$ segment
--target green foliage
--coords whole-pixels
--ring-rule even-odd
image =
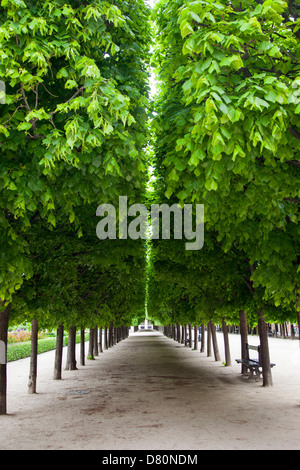
[[[75,1],[15,2],[2,0],[0,8],[0,79],[6,83],[6,104],[0,107],[0,186],[1,245],[0,250],[0,306],[12,302],[10,321],[12,325],[37,318],[40,328],[56,328],[63,323],[66,329],[76,324],[77,328],[109,325],[113,321],[115,326],[130,325],[132,317],[140,314],[145,305],[145,247],[142,241],[100,241],[96,236],[97,220],[95,216],[98,205],[104,203],[116,204],[120,195],[127,195],[130,203],[143,199],[148,176],[147,161],[149,91],[148,82],[149,49],[151,44],[149,15],[150,11],[142,0],[127,2],[117,0],[80,2]]]
[[[156,26],[150,27],[150,11],[143,0],[93,0],[85,2],[2,0],[0,7],[0,79],[6,83],[6,104],[0,106],[0,308],[12,302],[11,324],[37,319],[41,328],[54,328],[63,323],[65,328],[139,324],[145,313],[157,323],[198,323],[225,319],[229,323],[238,322],[240,309],[246,311],[249,324],[257,324],[257,310],[262,310],[269,321],[295,320],[299,289],[299,162],[300,134],[299,5],[293,1],[273,0],[257,1],[159,0],[152,16]],[[205,205],[205,248],[199,252],[185,252],[184,241],[97,240],[95,211],[102,202],[117,205],[121,195],[128,195],[128,203],[197,203]],[[150,45],[154,50],[152,62],[159,84],[153,104],[148,100]],[[149,162],[154,167],[151,191],[147,193]],[[155,118],[149,126],[150,111]]]
[[[295,319],[297,300],[299,296],[299,160],[300,132],[298,115],[299,111],[299,6],[295,2],[273,1],[258,2],[191,1],[158,1],[155,18],[157,39],[153,63],[159,82],[159,88],[155,104],[156,117],[153,124],[156,177],[156,196],[161,200],[166,198],[173,203],[197,203],[205,205],[205,248],[201,252],[183,256],[184,247],[169,243],[162,249],[153,243],[152,267],[149,272],[149,311],[169,322],[190,322],[224,318],[229,322],[237,321],[239,310],[246,310],[249,323],[257,323],[257,311],[262,309],[269,320]],[[163,285],[167,295],[156,295]]]
[[[94,211],[101,202],[115,202],[118,196],[129,192],[132,199],[140,194],[147,177],[145,146],[148,138],[147,119],[147,63],[150,43],[149,10],[141,0],[129,3],[118,1],[63,2],[59,1],[15,2],[2,1],[0,8],[0,77],[6,84],[6,104],[0,107],[1,156],[0,171],[1,250],[0,263],[0,299],[4,302],[11,301],[13,295],[22,285],[24,280],[33,276],[32,253],[28,238],[32,233],[34,224],[39,220],[50,230],[56,229],[60,220],[72,224],[76,236],[82,236],[82,220],[75,209],[89,205]]]
[[[25,358],[30,356],[31,352],[31,343],[29,342],[25,342],[23,343],[16,343],[8,345],[7,350],[7,362],[10,362]]]

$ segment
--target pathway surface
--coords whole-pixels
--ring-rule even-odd
[[[27,395],[27,382],[29,367],[28,358],[8,365],[8,416],[0,416],[0,449],[28,449],[161,450],[248,449],[300,449],[300,357],[298,341],[270,339],[271,360],[277,364],[273,371],[274,387],[264,389],[259,382],[250,382],[240,375],[240,366],[236,364],[234,359],[240,356],[238,335],[230,335],[233,367],[224,367],[222,363],[179,344],[157,332],[132,333],[128,339],[118,344],[76,371],[63,371],[63,381],[52,381],[54,351],[38,356],[38,394]],[[221,355],[224,360],[222,335],[218,334]],[[258,339],[253,338],[252,345]]]

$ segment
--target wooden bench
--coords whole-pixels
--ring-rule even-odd
[[[256,346],[250,345],[246,342],[246,358],[244,359],[236,359],[236,362],[239,363],[246,365],[248,371],[248,368],[250,372],[249,377],[250,378],[260,378],[260,376],[262,372],[261,368],[262,368],[260,353],[260,346]],[[258,356],[257,359],[250,358],[249,354],[249,350],[254,350],[258,352]],[[270,364],[271,368],[275,366],[277,364],[271,363]]]

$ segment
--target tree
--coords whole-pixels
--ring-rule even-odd
[[[291,318],[295,318],[295,306],[299,293],[298,256],[299,178],[297,158],[299,147],[299,131],[297,121],[299,110],[298,76],[299,70],[298,11],[294,3],[278,1],[259,3],[253,1],[243,2],[225,2],[181,1],[175,2],[159,2],[157,14],[158,44],[156,55],[156,65],[161,82],[161,87],[157,104],[158,115],[155,129],[158,133],[157,148],[159,163],[165,167],[166,196],[181,203],[205,203],[206,230],[215,232],[217,241],[226,254],[232,249],[241,251],[248,260],[251,275],[245,278],[256,303],[259,321],[265,320],[264,305],[269,302],[281,307]],[[268,381],[266,371],[265,386]]]
[[[142,192],[147,176],[145,148],[148,134],[147,113],[148,94],[147,81],[147,65],[150,45],[149,10],[141,0],[130,2],[96,0],[82,3],[76,0],[69,2],[2,0],[0,8],[1,19],[0,50],[0,79],[6,83],[6,104],[0,106],[1,186],[0,200],[1,216],[1,273],[0,277],[1,339],[7,336],[8,313],[16,292],[32,278],[32,291],[25,294],[25,303],[37,294],[41,277],[48,286],[57,272],[44,274],[47,263],[40,260],[52,255],[42,243],[42,237],[48,231],[54,238],[64,226],[72,225],[70,241],[83,236],[84,210],[90,215],[93,223],[98,203],[107,202],[115,203],[120,194],[129,193],[133,199]],[[76,288],[75,273],[72,269],[68,276],[72,287],[63,302],[55,299],[64,311]],[[5,393],[1,391],[1,413],[6,410]],[[1,368],[1,390],[5,388],[6,377]],[[43,313],[53,310],[44,303]],[[73,263],[74,270],[79,268]]]

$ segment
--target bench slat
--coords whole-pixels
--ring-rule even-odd
[[[254,365],[259,367],[263,367],[262,366],[259,362],[252,359],[251,360],[241,359],[236,359],[236,362],[239,363],[243,363],[247,365]],[[270,363],[270,367],[273,367],[277,365],[274,363]]]
[[[247,358],[245,359],[236,359],[236,362],[239,363],[246,365],[250,370],[252,376],[253,370],[255,370],[257,375],[261,373],[259,369],[262,368],[262,364],[260,362],[260,346],[248,345],[250,344],[246,343],[246,352]],[[258,351],[258,359],[253,359],[249,357],[249,350],[253,350]],[[271,363],[270,364],[271,368],[275,366],[275,364]]]

